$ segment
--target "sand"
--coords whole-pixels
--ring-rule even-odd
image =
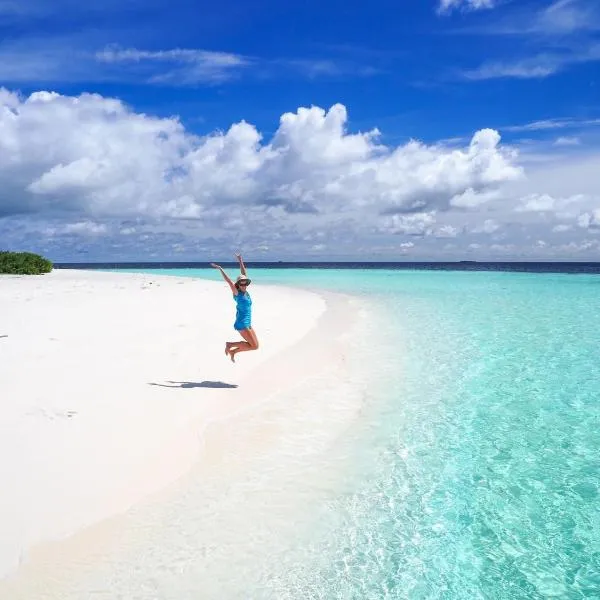
[[[326,347],[326,340],[314,334],[316,324],[325,317],[325,298],[315,293],[257,284],[252,287],[254,325],[261,344],[260,351],[239,354],[235,365],[224,355],[224,341],[236,339],[233,326],[235,306],[226,284],[190,278],[74,270],[56,270],[44,276],[0,276],[0,531],[0,578],[18,574],[19,565],[27,565],[30,552],[41,544],[64,539],[128,509],[182,477],[196,461],[203,446],[202,433],[206,425],[252,409],[255,404],[301,380],[303,370],[299,357],[315,356]],[[310,345],[298,343],[313,331]]]

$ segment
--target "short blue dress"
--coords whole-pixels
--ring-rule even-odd
[[[240,330],[251,328],[251,311],[252,301],[248,292],[240,292],[233,296],[237,306],[236,311],[236,319],[234,325],[234,329],[239,331]]]

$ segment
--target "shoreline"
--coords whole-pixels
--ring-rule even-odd
[[[220,451],[213,432],[226,429],[227,424],[250,417],[276,396],[284,394],[298,385],[307,377],[313,377],[321,370],[331,369],[336,357],[338,367],[344,362],[344,337],[349,335],[348,324],[357,319],[352,310],[353,298],[331,293],[324,293],[317,298],[324,306],[313,306],[313,318],[294,339],[245,371],[238,380],[240,388],[253,390],[250,402],[238,395],[237,401],[213,406],[214,412],[191,420],[177,431],[166,458],[160,451],[155,458],[164,458],[160,468],[161,476],[170,475],[161,485],[151,484],[140,496],[139,492],[150,473],[138,472],[132,488],[138,489],[138,498],[127,506],[81,528],[61,539],[35,544],[19,568],[0,581],[0,592],[6,587],[12,598],[32,598],[51,581],[57,584],[62,572],[68,580],[74,564],[88,562],[82,558],[87,555],[92,562],[95,553],[112,545],[119,536],[118,531],[126,521],[131,510],[166,494],[186,478],[199,462],[210,466],[209,456],[216,456]],[[161,281],[163,277],[176,280],[177,276],[160,276],[137,274],[137,279]],[[293,295],[315,300],[315,293],[293,289]],[[152,460],[145,462],[155,478],[157,463]],[[217,289],[221,284],[188,278],[189,282],[201,282]],[[269,285],[260,287],[273,293],[281,288]],[[266,437],[255,441],[260,446],[269,445]],[[308,361],[312,366],[312,370],[301,367]],[[237,360],[243,360],[247,356],[241,355]],[[218,389],[219,393],[230,390]],[[263,333],[262,338],[270,339]],[[223,355],[222,360],[229,362]],[[193,388],[185,391],[194,392]]]

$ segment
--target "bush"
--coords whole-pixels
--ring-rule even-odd
[[[53,263],[47,259],[37,254],[26,252],[14,252],[0,251],[0,273],[19,274],[40,274],[52,271],[53,267]]]

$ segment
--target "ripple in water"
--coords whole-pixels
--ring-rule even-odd
[[[385,401],[372,407],[369,424],[358,443],[356,456],[368,453],[371,468],[361,471],[359,488],[323,506],[320,534],[286,559],[284,570],[264,582],[265,598],[449,599],[491,599],[600,598],[600,393],[596,375],[600,361],[600,319],[596,280],[590,277],[530,276],[503,274],[418,274],[403,279],[382,297],[387,337],[381,375],[386,384]],[[400,369],[391,347],[402,340],[403,363]]]
[[[367,400],[359,420],[315,463],[303,456],[303,449],[319,446],[320,423],[306,423],[301,416],[315,414],[314,403],[326,402],[328,419],[336,422],[353,403],[344,401],[351,390],[320,385],[291,400],[278,427],[286,427],[282,451],[290,460],[269,462],[250,470],[223,494],[223,482],[199,479],[176,504],[138,520],[152,525],[143,554],[138,543],[95,576],[99,586],[110,579],[112,597],[154,599],[239,598],[290,600],[333,599],[522,600],[600,598],[600,396],[597,375],[600,358],[600,327],[597,277],[495,273],[370,272],[328,271],[325,280],[332,288],[364,293],[378,301],[381,320],[360,341],[377,366],[363,394]],[[294,284],[326,286],[321,274],[293,274]],[[287,465],[285,473],[274,470],[274,465]]]

